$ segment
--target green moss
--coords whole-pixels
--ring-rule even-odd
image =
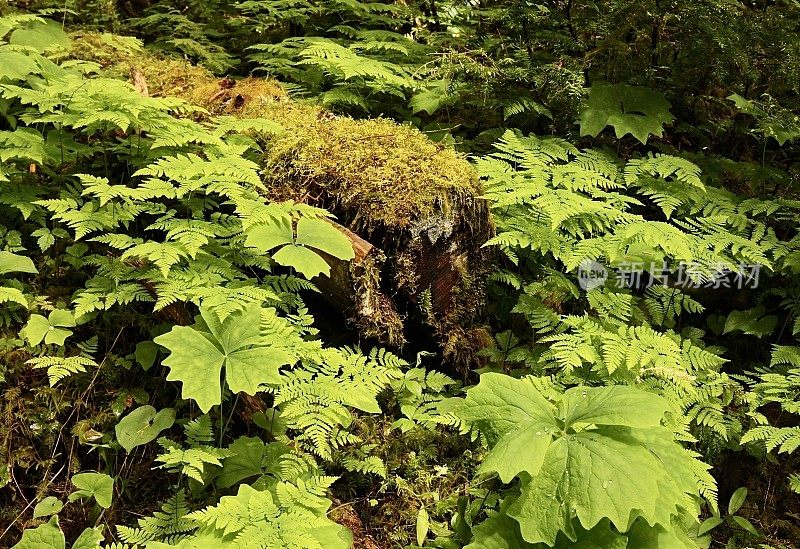
[[[181,59],[156,54],[146,50],[136,38],[96,32],[76,32],[71,35],[72,47],[69,54],[71,58],[94,62],[98,64],[104,76],[126,79],[131,78],[133,72],[137,71],[146,79],[149,95],[178,97],[196,105],[203,106],[197,91],[211,87],[218,88],[218,79],[207,70]]]
[[[305,119],[296,127],[274,143],[267,156],[267,177],[277,184],[288,182],[297,190],[316,192],[328,197],[334,210],[346,212],[358,227],[370,233],[379,228],[391,227],[395,231],[426,223],[437,213],[441,218],[439,225],[453,223],[456,212],[461,213],[464,200],[479,193],[477,178],[468,163],[454,151],[438,146],[414,128],[382,119],[357,121],[347,118],[319,117],[310,124]],[[286,127],[288,121],[279,121]]]
[[[350,263],[351,278],[354,284],[354,293],[356,297],[355,310],[355,318],[360,332],[364,337],[373,338],[395,347],[401,347],[405,342],[405,338],[403,320],[398,313],[393,303],[380,288],[380,270],[385,260],[383,253],[375,253],[367,256],[359,263]]]

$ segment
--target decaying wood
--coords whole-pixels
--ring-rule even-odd
[[[346,312],[363,336],[397,348],[409,341],[416,348],[440,347],[448,360],[465,368],[474,366],[477,351],[487,343],[486,331],[476,324],[483,301],[488,255],[481,246],[493,233],[487,205],[481,200],[473,171],[465,161],[457,166],[466,182],[462,187],[428,189],[407,179],[411,176],[399,172],[397,186],[389,179],[383,189],[363,188],[350,179],[353,164],[368,172],[391,166],[406,140],[427,139],[386,121],[351,121],[319,110],[310,122],[295,123],[293,109],[286,115],[286,99],[256,97],[246,83],[232,86],[226,80],[211,97],[225,114],[271,118],[282,124],[293,137],[276,139],[263,164],[267,187],[273,190],[270,198],[299,200],[333,211],[353,245],[357,257],[350,264],[339,264],[334,260],[330,279],[321,276],[315,281],[329,300]],[[350,166],[351,170],[327,160],[337,154]],[[428,169],[427,158],[411,157],[421,170]],[[407,203],[398,203],[396,193],[408,193]],[[430,169],[436,171],[439,158],[430,157]],[[431,147],[431,155],[449,154]],[[215,105],[202,105],[213,112]]]
[[[373,536],[368,533],[365,528],[363,523],[351,504],[342,504],[336,500],[336,506],[330,511],[330,518],[336,522],[348,528],[353,536],[353,544],[352,549],[382,549]]]
[[[331,268],[330,276],[318,276],[313,280],[327,301],[343,311],[361,333],[375,338],[389,345],[398,346],[403,345],[403,322],[394,303],[380,288],[381,273],[386,257],[382,251],[346,227],[334,222],[330,222],[351,241],[355,257],[349,261],[343,261],[327,254],[322,253]]]
[[[130,76],[131,82],[138,93],[143,96],[148,97],[149,93],[147,82],[145,77],[139,68],[135,66],[131,66]]]

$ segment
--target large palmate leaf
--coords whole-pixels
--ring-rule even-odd
[[[696,549],[699,545],[691,539],[679,528],[670,528],[659,525],[651,526],[640,518],[634,524],[628,533],[628,541],[626,549],[660,549],[664,548],[675,549]]]
[[[521,537],[519,523],[507,514],[507,505],[505,501],[499,512],[472,529],[473,541],[464,549],[551,549],[606,549],[628,549],[628,541],[625,536],[615,533],[610,527],[609,520],[603,520],[590,530],[583,529],[579,524],[575,525],[576,536],[574,541],[562,533],[557,538],[555,545],[551,546],[540,543],[528,543]]]
[[[94,528],[86,528],[75,541],[71,549],[93,549],[102,547],[103,541],[104,543],[103,526],[99,526]]]
[[[240,437],[233,442],[229,448],[232,455],[224,459],[221,472],[215,479],[216,485],[221,488],[228,488],[247,478],[258,476],[258,480],[248,483],[259,489],[264,483],[266,475],[271,475],[275,483],[281,475],[280,466],[280,457],[292,452],[290,447],[278,442],[266,444],[260,439],[255,437]]]
[[[572,517],[577,517],[580,527],[589,531],[606,518],[621,532],[628,531],[632,519],[641,516],[651,523],[669,528],[672,515],[681,511],[676,505],[696,489],[692,458],[675,442],[670,431],[660,426],[660,421],[668,407],[665,400],[653,394],[630,387],[574,388],[567,390],[558,403],[551,403],[538,391],[530,379],[517,379],[493,372],[482,375],[479,385],[469,390],[467,398],[456,409],[456,415],[479,430],[486,438],[490,448],[480,472],[496,472],[505,483],[517,476],[521,482],[521,494],[508,508],[508,516],[519,522],[521,538],[528,543],[545,543],[552,546],[560,533],[575,541],[578,532]]]
[[[527,543],[521,536],[518,522],[507,515],[507,504],[501,510],[472,529],[473,540],[463,549],[537,549],[536,544]]]
[[[580,136],[589,135],[595,137],[607,126],[614,126],[616,137],[620,138],[629,133],[644,144],[650,135],[663,136],[663,124],[671,122],[674,118],[669,111],[670,103],[659,93],[645,87],[624,85],[596,84],[591,87],[589,98],[581,111],[580,120]]]
[[[552,434],[560,430],[554,416],[556,408],[550,403],[529,383],[521,383],[512,377],[489,375],[482,377],[481,385],[469,391],[467,400],[459,412],[461,418],[472,422],[489,439],[492,450],[480,466],[479,473],[496,471],[503,482],[509,482],[521,472],[538,473],[544,459],[545,452],[552,441]],[[486,382],[491,382],[491,388],[487,390]]]
[[[169,349],[170,354],[162,363],[171,369],[167,380],[183,382],[182,397],[194,399],[202,411],[206,412],[213,406],[221,402],[221,388],[220,375],[224,367],[226,384],[234,392],[243,392],[254,395],[263,384],[276,384],[280,382],[279,367],[294,361],[290,354],[266,340],[260,333],[261,315],[261,306],[252,303],[242,311],[232,314],[221,322],[212,310],[201,308],[201,320],[194,327],[174,326],[171,331],[156,338],[155,342]]]
[[[314,250],[319,250],[341,260],[351,260],[354,255],[351,241],[329,222],[323,219],[302,218],[297,222],[296,237],[293,235],[291,219],[286,217],[274,222],[256,225],[247,231],[246,245],[257,248],[265,252],[281,246],[272,256],[277,263],[295,268],[307,278],[312,278],[322,273],[329,277],[330,268],[327,262]]]

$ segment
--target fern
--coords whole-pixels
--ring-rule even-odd
[[[450,377],[435,371],[428,371],[418,367],[407,370],[401,379],[393,380],[392,385],[403,417],[395,421],[392,426],[404,433],[418,427],[434,430],[443,425],[455,427],[460,423],[456,416],[451,413],[442,413],[440,409],[441,404],[451,394],[458,383]]]
[[[163,437],[157,440],[164,452],[156,457],[156,461],[163,463],[157,467],[184,474],[202,484],[206,484],[211,470],[205,467],[210,466],[222,467],[221,460],[232,455],[230,451],[212,446],[214,440],[211,421],[206,414],[187,423],[184,427],[186,446],[176,444]]]
[[[83,356],[63,357],[51,357],[41,357],[30,359],[26,363],[37,369],[46,369],[49,382],[51,387],[55,386],[58,382],[74,374],[85,372],[87,368],[96,368],[99,366],[91,359]]]
[[[337,248],[343,237],[325,221],[327,211],[295,202],[273,203],[265,197],[259,160],[266,136],[282,131],[271,120],[213,117],[178,100],[147,97],[120,80],[89,76],[98,66],[57,59],[49,60],[30,49],[20,49],[13,58],[22,63],[16,76],[4,69],[0,90],[4,114],[14,125],[0,134],[2,211],[21,231],[0,234],[2,249],[23,250],[29,239],[54,255],[36,257],[47,269],[45,276],[69,284],[52,295],[35,295],[43,286],[30,259],[13,270],[19,256],[0,250],[0,274],[22,272],[33,276],[2,285],[0,299],[34,310],[55,307],[62,312],[72,300],[70,314],[100,336],[80,344],[54,340],[68,357],[47,356],[30,359],[29,366],[47,370],[51,386],[74,374],[100,368],[90,356],[105,348],[110,375],[96,378],[99,387],[114,383],[120,370],[149,362],[139,355],[153,351],[151,365],[160,358],[183,383],[207,389],[209,376],[198,376],[196,360],[179,361],[186,338],[168,336],[191,334],[217,349],[204,334],[216,333],[226,363],[261,352],[236,381],[236,365],[226,364],[226,389],[217,378],[219,394],[211,397],[185,390],[205,411],[234,392],[272,392],[289,434],[275,434],[287,443],[261,446],[283,449],[280,459],[259,458],[255,484],[273,499],[276,515],[263,514],[267,504],[253,506],[252,522],[236,543],[263,537],[263,529],[274,526],[282,547],[349,547],[347,531],[327,519],[327,491],[334,478],[323,476],[308,451],[333,459],[335,449],[351,450],[346,463],[351,470],[387,475],[378,458],[347,447],[359,439],[349,431],[355,411],[380,413],[377,398],[406,364],[393,354],[378,350],[366,355],[352,349],[324,348],[300,294],[317,289],[309,281],[287,274],[281,265],[302,266],[245,242],[255,228],[287,221],[291,232],[283,248],[310,248],[349,258],[353,249]],[[197,497],[201,486],[228,479],[232,488],[244,480],[232,472],[249,458],[243,443],[218,448],[208,415],[186,422],[182,444],[163,437],[153,466],[181,476]],[[151,517],[141,519],[137,528],[119,526],[124,543],[154,545],[187,543],[213,535],[212,547],[231,541],[227,527],[217,530],[213,512],[190,514],[187,493],[180,490]],[[200,307],[201,315],[194,327],[179,326],[161,337],[169,352],[160,351],[151,341],[130,340],[145,332],[143,320],[152,311],[183,312],[183,304]],[[389,36],[373,36],[349,52],[368,67],[371,53],[403,55],[402,43]],[[125,398],[145,403],[151,382],[142,377],[144,385],[119,394],[111,408],[117,415],[131,404]],[[177,35],[170,46],[198,56],[210,57],[214,50]],[[253,382],[251,367],[263,368],[265,356],[274,352],[274,375]],[[99,323],[122,321],[126,335],[109,342]],[[86,419],[86,441],[98,440],[93,427],[113,416]],[[235,349],[226,347],[243,324],[252,332]],[[402,68],[383,68],[397,73],[386,90],[404,80]],[[49,320],[37,314],[33,323],[40,329]]]
[[[377,91],[392,94],[402,94],[404,89],[412,89],[416,87],[415,83],[401,66],[391,63],[380,61],[360,55],[355,51],[369,49],[365,44],[352,46],[347,48],[332,41],[319,40],[312,43],[299,53],[301,57],[300,65],[314,65],[322,70],[346,81],[358,78],[366,82]]]
[[[741,439],[741,444],[746,444],[750,442],[759,442],[765,445],[767,451],[770,452],[776,449],[780,453],[790,453],[795,451],[800,445],[800,427],[792,427],[780,428],[769,426],[760,426],[749,430]]]
[[[669,288],[662,286],[651,286],[646,291],[643,307],[647,312],[653,324],[667,327],[674,328],[677,318],[681,316],[684,312],[692,314],[700,313],[704,311],[702,304],[696,301],[680,290],[676,288]]]
[[[65,55],[68,37],[58,25],[27,16],[0,17],[0,108],[7,123],[0,133],[0,276],[0,304],[0,378],[20,384],[20,361],[47,372],[52,389],[26,393],[10,387],[6,415],[35,410],[42,435],[13,429],[0,484],[36,469],[30,455],[53,443],[54,467],[67,428],[110,453],[101,436],[130,405],[141,411],[176,395],[157,372],[183,385],[174,410],[199,409],[206,413],[184,424],[181,443],[162,437],[154,465],[183,485],[155,513],[117,531],[125,543],[155,547],[286,547],[334,549],[352,544],[344,529],[329,519],[330,467],[362,475],[358,492],[372,493],[379,483],[395,483],[417,498],[417,545],[485,547],[689,545],[684,524],[695,521],[701,497],[715,508],[716,485],[701,457],[676,442],[716,453],[743,445],[784,460],[800,446],[800,350],[778,344],[768,367],[758,365],[763,341],[785,343],[800,330],[800,293],[794,281],[800,269],[800,203],[789,194],[792,176],[770,165],[792,162],[790,146],[777,155],[767,136],[788,143],[796,124],[789,110],[768,97],[731,99],[763,136],[762,162],[733,162],[684,151],[699,134],[682,131],[659,142],[657,155],[628,145],[582,150],[563,138],[538,138],[500,126],[567,128],[582,96],[581,135],[597,135],[610,124],[620,138],[630,132],[643,144],[673,119],[662,93],[623,83],[630,74],[661,84],[674,73],[697,79],[689,64],[663,71],[674,21],[689,22],[688,34],[748,7],[661,7],[653,46],[634,38],[651,34],[652,13],[625,9],[605,10],[626,23],[625,37],[614,35],[604,10],[552,10],[540,5],[427,6],[364,1],[186,2],[179,13],[168,1],[155,0],[142,16],[126,22],[161,48],[235,76],[248,52],[250,67],[286,79],[289,93],[340,110],[401,118],[472,153],[495,142],[493,151],[474,161],[498,233],[484,245],[500,251],[491,299],[500,333],[449,331],[452,345],[488,341],[478,356],[482,381],[459,400],[459,382],[386,351],[329,347],[321,339],[303,296],[318,291],[309,279],[329,269],[322,252],[347,261],[353,254],[321,209],[291,201],[273,203],[264,172],[283,128],[273,120],[218,116],[175,99],[150,97],[109,74],[152,59],[138,40],[96,34]],[[456,462],[501,478],[462,490],[461,469],[449,473],[452,460],[422,474],[416,465],[440,457],[438,433],[447,428],[473,432],[472,445]],[[697,96],[708,119],[687,118],[712,150],[726,148],[713,134],[744,135],[715,98],[716,92],[684,93],[669,97]],[[755,301],[745,306],[696,288],[722,285],[750,266],[759,268],[769,284],[737,295]],[[168,59],[151,81],[156,87],[217,85],[199,70]],[[381,414],[404,436],[397,447],[359,438],[359,414]],[[241,401],[266,395],[271,407],[251,419],[272,438],[241,437]],[[98,374],[78,403],[90,416],[62,413],[71,400],[64,379],[92,370]],[[60,548],[65,539],[56,518],[23,534],[22,546],[48,535]],[[298,105],[278,97],[266,110],[294,129]],[[645,66],[612,64],[623,44],[629,60],[643,47],[652,50]],[[386,478],[397,448],[409,462],[408,480]],[[68,19],[92,11],[95,1],[44,10]],[[598,285],[582,285],[588,259],[611,274]],[[423,289],[408,313],[431,312],[431,288]],[[758,63],[733,63],[754,68],[748,79],[774,90]],[[740,52],[736,35],[716,33],[710,42]],[[56,309],[75,317],[67,322],[28,313]],[[575,69],[575,51],[592,60],[591,75]],[[90,529],[74,545],[100,544],[100,529]],[[786,88],[792,88],[792,65],[776,63]],[[453,181],[475,183],[462,166],[453,163]],[[603,73],[621,84],[583,86]],[[70,60],[88,46],[96,63]],[[42,341],[64,356],[38,356]],[[729,375],[745,359],[756,372]],[[405,524],[389,540],[408,545]],[[782,29],[780,7],[765,11]],[[17,255],[31,247],[36,264]],[[307,124],[322,129],[312,108]],[[780,423],[770,424],[773,408],[782,412]],[[129,466],[114,468],[124,483]],[[108,395],[111,404],[84,401]],[[103,369],[92,358],[104,352]],[[800,492],[797,474],[788,486]]]
[[[0,303],[15,303],[24,307],[27,307],[28,301],[22,291],[18,289],[4,286],[0,286]]]
[[[374,414],[381,411],[375,398],[391,381],[401,376],[400,368],[405,363],[393,355],[384,351],[373,351],[368,357],[348,349],[340,350],[327,349],[318,351],[317,357],[311,356],[299,367],[285,374],[284,382],[275,390],[275,404],[292,429],[296,429],[299,433],[297,440],[303,448],[329,460],[333,450],[343,445],[357,441],[353,436],[341,430],[352,422],[349,407]]]
[[[800,494],[800,474],[794,474],[789,476],[789,486],[792,491],[796,493]]]
[[[760,406],[772,403],[779,405],[782,410],[791,414],[800,415],[800,347],[775,345],[773,349],[771,365],[779,370],[760,374],[753,381],[752,390],[756,398],[751,405],[753,409],[752,414],[756,422],[767,423],[757,411]],[[767,452],[792,453],[800,446],[800,427],[781,427],[769,425],[757,425],[745,433],[741,439],[742,444],[754,442],[763,445]]]
[[[246,485],[240,486],[236,496],[226,496],[221,499],[219,505],[194,512],[187,516],[197,524],[205,526],[204,533],[199,534],[195,542],[222,547],[226,536],[234,538],[236,547],[260,544],[259,540],[269,540],[272,545],[289,549],[344,549],[350,545],[349,533],[344,528],[326,518],[324,514],[330,503],[320,495],[335,478],[320,478],[313,483],[279,483],[273,491],[257,491]],[[155,543],[153,547],[163,547]]]
[[[348,472],[355,472],[363,474],[373,474],[381,478],[387,478],[387,474],[386,465],[380,457],[373,455],[365,455],[365,453],[374,449],[374,445],[368,445],[360,448],[357,456],[347,456],[342,459],[342,465]]]
[[[625,183],[629,186],[634,185],[644,176],[657,177],[666,181],[673,180],[705,191],[705,186],[701,179],[701,171],[699,167],[686,159],[662,154],[657,154],[641,159],[630,160],[625,167],[624,174]]]
[[[115,528],[123,542],[135,545],[143,545],[151,541],[159,541],[173,545],[188,537],[196,529],[197,525],[187,517],[190,511],[187,505],[185,491],[181,489],[163,503],[159,511],[154,512],[152,516],[138,519],[138,528],[132,528],[120,525]]]
[[[212,423],[210,417],[205,414],[195,419],[188,422],[184,427],[184,431],[186,439],[186,443],[191,447],[213,444],[214,439]]]
[[[635,262],[639,257],[693,265],[696,282],[712,280],[722,271],[736,271],[742,263],[772,266],[773,258],[786,253],[771,229],[738,213],[738,205],[732,196],[707,187],[700,179],[700,168],[683,158],[659,155],[629,161],[623,169],[606,155],[591,151],[579,151],[561,140],[526,137],[507,131],[496,145],[498,151],[476,165],[486,182],[486,196],[499,214],[499,234],[486,245],[500,245],[505,252],[517,257],[521,248],[551,255],[573,271],[585,260],[603,260],[609,264],[626,260]],[[633,208],[652,198],[670,218],[679,210],[688,217],[673,219],[672,223],[649,221],[632,212]],[[631,196],[621,190],[641,192]],[[683,185],[674,190],[673,180]],[[701,211],[705,217],[695,217]]]

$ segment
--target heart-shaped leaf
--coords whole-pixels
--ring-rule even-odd
[[[36,504],[33,513],[33,518],[39,518],[57,514],[63,507],[63,503],[57,498],[53,496],[48,496]]]
[[[153,406],[145,405],[134,410],[126,416],[116,425],[115,430],[117,441],[128,452],[138,446],[146,444],[156,439],[159,434],[173,425],[175,418],[175,409],[167,408],[157,412]]]
[[[69,496],[69,501],[73,501],[83,498],[94,498],[98,505],[104,508],[109,508],[112,503],[114,479],[108,475],[94,472],[86,472],[73,475],[70,482],[78,489]]]

